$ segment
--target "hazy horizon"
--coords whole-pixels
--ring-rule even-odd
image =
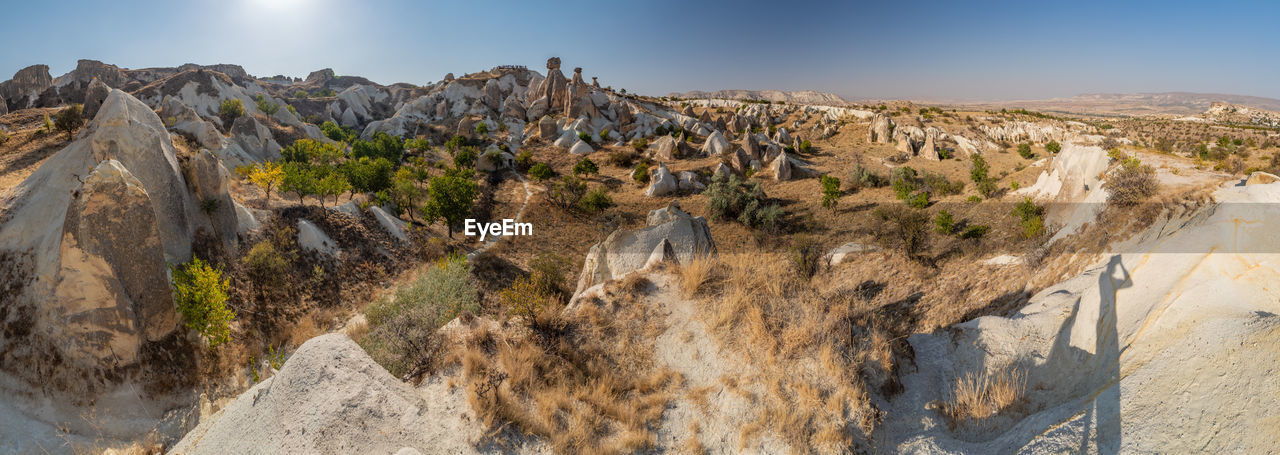
[[[1067,98],[1078,94],[1192,92],[1280,98],[1279,61],[1265,56],[1280,45],[1280,38],[1268,32],[1280,6],[1256,1],[1208,5],[1174,2],[1075,2],[1065,6],[999,1],[975,6],[950,2],[897,5],[801,1],[782,4],[756,1],[691,5],[667,1],[627,4],[491,2],[484,9],[466,4],[390,0],[357,3],[346,0],[201,0],[175,3],[132,1],[110,3],[22,4],[10,6],[11,17],[24,19],[0,31],[0,39],[23,45],[0,48],[0,79],[32,64],[48,64],[55,78],[73,69],[77,59],[94,59],[128,68],[224,63],[241,64],[251,75],[304,77],[316,69],[332,68],[339,74],[363,76],[382,84],[405,82],[422,85],[438,81],[447,73],[464,74],[503,64],[521,64],[544,73],[546,57],[561,56],[566,72],[578,66],[605,85],[650,95],[699,90],[817,90],[850,99],[900,99],[982,102]],[[62,17],[70,7],[80,11],[74,18]]]

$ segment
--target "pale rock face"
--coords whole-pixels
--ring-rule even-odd
[[[664,161],[669,161],[678,158],[676,154],[677,144],[677,140],[670,136],[662,136],[651,143],[647,150],[647,154],[654,159]]]
[[[644,194],[648,197],[660,197],[675,193],[679,190],[679,183],[675,176],[670,172],[664,164],[660,163],[657,169],[652,172],[650,185]]]
[[[940,156],[937,150],[936,141],[938,134],[938,130],[934,128],[928,128],[926,131],[926,137],[924,142],[918,151],[919,156],[929,160],[938,161],[940,160]]]
[[[882,114],[877,113],[873,118],[869,129],[868,138],[868,142],[873,143],[889,143],[893,140],[894,124],[890,118]]]
[[[549,116],[543,116],[538,121],[538,136],[544,139],[549,139],[557,137],[559,134],[559,128],[554,119]]]
[[[91,119],[95,117],[101,105],[105,100],[110,91],[110,87],[98,79],[94,79],[88,86],[83,103],[83,109],[82,113],[85,118]]]
[[[7,102],[14,110],[27,108],[32,106],[42,92],[54,84],[47,65],[40,64],[27,67],[16,72],[11,80],[0,83],[0,101]]]
[[[647,221],[648,226],[637,231],[617,230],[602,242],[593,246],[587,256],[578,284],[576,294],[594,285],[620,277],[632,271],[644,268],[664,240],[669,242],[679,263],[686,263],[700,256],[715,254],[716,247],[705,219],[701,217],[694,217],[683,211],[674,200],[668,207],[650,212]]]
[[[1276,175],[1261,171],[1255,171],[1249,175],[1245,182],[1245,185],[1254,185],[1276,183],[1274,182],[1280,181],[1280,177],[1277,177]]]
[[[741,149],[752,159],[757,160],[761,159],[761,149],[759,142],[754,134],[747,133],[742,136],[741,143]]]
[[[166,122],[173,122],[167,126],[171,129],[189,134],[195,137],[200,146],[213,150],[218,150],[226,147],[226,140],[212,123],[204,120],[191,108],[183,104],[176,98],[170,95],[166,95],[161,104],[161,113]]]
[[[722,162],[716,165],[713,171],[713,177],[723,176],[727,177],[732,173],[731,169]]]
[[[827,253],[826,258],[828,265],[833,266],[843,263],[846,258],[863,253],[878,251],[882,248],[874,245],[865,245],[855,242],[850,242],[833,249]]]
[[[792,179],[793,175],[792,163],[787,153],[783,152],[776,158],[767,165],[766,169],[761,172],[763,176],[772,178],[778,181],[787,181]]]
[[[339,256],[340,250],[338,244],[334,241],[316,225],[304,219],[299,219],[297,224],[298,234],[298,242],[299,246],[305,249],[318,252],[333,257]]]
[[[60,251],[61,270],[53,301],[46,303],[58,318],[77,322],[61,326],[63,342],[75,347],[64,354],[83,365],[116,361],[126,364],[135,362],[144,341],[157,341],[177,328],[178,318],[173,306],[166,271],[166,265],[155,212],[143,184],[114,159],[99,164],[86,179],[66,213]]]
[[[786,144],[792,142],[792,138],[786,128],[779,128],[775,135],[774,141],[781,144]]]
[[[402,242],[409,242],[409,237],[407,231],[408,224],[377,206],[370,206],[369,211],[379,223],[380,226],[394,237]]]
[[[697,173],[690,171],[683,171],[679,173],[679,178],[678,187],[681,192],[690,193],[699,193],[705,189],[705,185],[700,182]]]
[[[754,161],[748,154],[741,149],[735,149],[735,151],[731,154],[729,163],[731,167],[741,173],[743,173],[750,167],[750,163]]]
[[[511,168],[514,164],[514,155],[503,151],[496,146],[490,146],[485,152],[480,154],[476,161],[475,168],[480,171],[489,172],[494,172],[499,170]]]
[[[730,150],[731,143],[718,131],[714,131],[706,140],[700,150],[701,153],[705,156],[719,156]]]
[[[593,153],[594,149],[584,141],[580,139],[569,149],[569,153],[576,155],[587,155]]]
[[[216,201],[217,208],[206,214],[212,224],[215,235],[222,240],[229,251],[235,252],[238,239],[238,222],[233,201],[229,192],[227,178],[229,174],[225,168],[213,154],[207,150],[201,150],[188,163],[188,181],[195,190],[195,195],[198,201]]]

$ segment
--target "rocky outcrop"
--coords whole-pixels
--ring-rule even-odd
[[[642,269],[657,248],[664,240],[670,243],[679,263],[686,263],[701,255],[714,254],[716,247],[705,219],[701,217],[694,217],[683,211],[673,200],[667,207],[649,212],[646,227],[635,231],[618,230],[609,235],[604,241],[593,246],[588,253],[578,283],[576,294],[590,287],[622,276],[632,271]]]
[[[83,101],[82,115],[86,118],[91,119],[95,117],[99,109],[109,93],[111,88],[99,80],[95,79],[88,86]]]
[[[333,257],[337,257],[341,251],[337,243],[333,240],[317,226],[313,223],[304,219],[299,219],[297,225],[297,241],[300,248]]]
[[[209,219],[216,237],[222,240],[227,251],[235,252],[238,241],[238,221],[233,201],[230,196],[227,178],[229,174],[215,155],[207,150],[201,150],[187,162],[187,179],[193,190],[197,201],[206,208],[205,214]]]
[[[646,153],[650,158],[661,161],[670,161],[681,157],[677,153],[677,140],[670,136],[663,136],[654,140],[649,146]]]
[[[731,144],[718,130],[710,134],[700,149],[701,155],[711,157],[720,156],[730,150]]]
[[[919,156],[932,161],[940,161],[940,156],[937,147],[937,138],[940,131],[931,127],[925,130],[925,140],[917,152]]]
[[[679,182],[663,163],[660,163],[657,168],[652,172],[650,185],[643,194],[648,197],[659,197],[672,194],[679,190]]]
[[[584,141],[579,138],[569,150],[569,153],[575,155],[587,155],[593,153],[594,149],[588,144]]]
[[[873,118],[870,125],[867,139],[869,143],[889,143],[893,141],[894,124],[891,119],[883,114],[877,113]]]
[[[183,104],[176,98],[172,96],[166,96],[161,104],[160,114],[170,129],[187,134],[194,138],[200,146],[212,150],[222,149],[226,144],[226,140],[218,130],[216,126],[200,117],[192,108]]]
[[[12,79],[0,83],[0,97],[7,105],[9,111],[33,107],[41,94],[53,84],[53,79],[50,74],[48,65],[39,64],[24,68],[15,73]]]

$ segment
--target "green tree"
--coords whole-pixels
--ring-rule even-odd
[[[531,166],[529,170],[529,175],[540,181],[544,181],[549,179],[553,176],[553,172],[549,165],[543,162],[538,162]]]
[[[284,161],[310,165],[331,166],[337,164],[345,155],[337,146],[306,138],[297,140],[280,151]]]
[[[390,161],[381,157],[373,159],[367,156],[348,160],[338,167],[339,172],[345,177],[355,191],[363,193],[375,193],[391,187],[391,182],[394,171],[394,167]]]
[[[258,110],[269,116],[278,112],[279,106],[278,104],[273,102],[261,94],[255,97],[255,103]]]
[[[603,187],[598,187],[587,192],[585,196],[578,203],[579,208],[588,213],[597,213],[615,205],[611,198]]]
[[[1045,146],[1047,152],[1054,154],[1058,154],[1061,150],[1061,144],[1056,141],[1050,141]]]
[[[196,330],[206,341],[211,348],[230,340],[230,324],[234,317],[233,312],[225,305],[228,299],[229,281],[222,278],[222,272],[197,257],[190,262],[172,267],[172,287],[174,301],[188,329]]]
[[[331,140],[342,142],[351,142],[355,140],[356,134],[353,128],[345,126],[340,126],[332,121],[325,121],[320,126],[322,133]]]
[[[649,168],[647,164],[643,163],[639,163],[635,168],[632,173],[632,177],[635,182],[639,184],[644,184],[649,182],[650,178]]]
[[[1032,150],[1030,144],[1026,143],[1020,143],[1017,148],[1017,151],[1020,156],[1025,159],[1029,159],[1032,158]]]
[[[333,197],[335,204],[338,196],[351,190],[352,186],[341,173],[325,168],[314,169],[312,185],[315,195],[320,199],[321,207],[324,207],[326,198]]]
[[[473,168],[478,155],[478,149],[470,146],[466,146],[459,149],[454,155],[454,167],[460,169]]]
[[[74,104],[61,110],[57,113],[54,121],[57,129],[67,133],[67,139],[71,140],[75,131],[84,123],[81,104]]]
[[[949,235],[954,231],[955,223],[953,216],[948,210],[940,210],[935,216],[933,220],[935,227],[935,232],[944,235]]]
[[[310,168],[304,163],[285,161],[282,166],[284,173],[280,186],[280,191],[294,193],[298,199],[299,206],[303,204],[304,197],[308,195],[314,194],[313,185],[313,177]]]
[[[375,132],[369,141],[355,140],[352,144],[352,157],[357,159],[367,157],[373,159],[382,158],[393,164],[399,164],[401,160],[405,146],[403,139],[399,137],[390,135],[384,132]]]
[[[425,194],[423,189],[418,185],[419,179],[411,169],[404,167],[396,171],[392,179],[391,188],[391,194],[397,207],[408,212],[411,221],[417,222],[413,213],[418,201],[422,200]]]
[[[428,189],[428,199],[422,211],[428,223],[443,219],[448,230],[448,236],[452,238],[455,225],[461,224],[464,219],[470,214],[479,191],[478,186],[472,179],[473,171],[469,169],[463,170],[454,169],[447,172],[443,175],[431,179]]]
[[[840,182],[838,178],[827,175],[821,176],[822,194],[822,206],[834,212],[836,210],[839,199],[841,195]]]
[[[242,101],[238,99],[228,99],[221,102],[219,109],[219,116],[221,117],[228,123],[236,118],[243,116],[245,112]]]

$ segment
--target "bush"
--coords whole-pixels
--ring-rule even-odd
[[[383,158],[393,164],[399,164],[403,155],[405,147],[404,140],[397,136],[392,136],[384,132],[375,132],[369,141],[355,140],[352,144],[352,151],[351,156],[357,159],[367,157],[371,159]]]
[[[225,305],[228,298],[229,281],[222,278],[222,272],[197,257],[190,262],[172,267],[172,284],[174,301],[183,318],[188,329],[195,330],[204,338],[211,348],[230,340],[230,324],[235,314]]]
[[[806,139],[801,142],[799,148],[799,153],[804,154],[809,154],[812,150],[812,145],[810,141]]]
[[[990,230],[989,226],[983,225],[972,225],[967,227],[961,232],[959,233],[958,237],[962,239],[977,239],[982,237]]]
[[[876,174],[859,163],[850,171],[849,176],[850,187],[856,191],[865,188],[873,188],[885,186],[887,183],[887,179],[881,175]]]
[[[59,111],[54,120],[55,126],[58,130],[66,132],[68,140],[71,140],[74,132],[84,124],[84,119],[82,113],[82,105],[78,104],[74,104]]]
[[[833,211],[836,210],[839,198],[841,196],[840,179],[826,175],[821,176],[822,194],[822,206]]]
[[[245,112],[242,101],[238,99],[228,99],[221,102],[219,110],[219,116],[228,124],[226,125],[229,129],[231,121],[244,115]]]
[[[477,123],[475,129],[475,133],[480,136],[487,136],[489,131],[488,127],[486,122],[482,121]]]
[[[554,204],[566,210],[576,207],[586,194],[587,190],[586,184],[574,176],[563,176],[558,182],[554,183],[547,193],[548,199]]]
[[[766,197],[758,181],[743,182],[735,175],[715,175],[711,183],[704,192],[708,201],[708,217],[714,219],[736,219],[743,225],[768,231],[776,231],[783,212],[778,204],[767,204]]]
[[[609,154],[607,162],[614,167],[622,168],[631,167],[632,165],[638,157],[637,153],[623,150],[624,151],[616,151]]]
[[[539,254],[529,262],[530,279],[544,291],[550,294],[564,294],[570,291],[565,276],[569,268],[570,261],[563,256],[555,253],[544,252]]]
[[[300,99],[304,99],[308,98],[309,94],[304,90],[298,89],[293,95],[294,98]]]
[[[904,201],[907,205],[913,208],[920,209],[927,208],[930,204],[929,193],[923,191],[912,194]]]
[[[580,132],[578,135],[579,139],[586,143],[590,144],[594,141],[592,141],[592,136],[588,133],[584,132]]]
[[[982,201],[982,197],[977,195],[972,195],[967,198],[966,197],[966,202],[971,203],[978,203]]]
[[[279,109],[279,105],[270,100],[263,95],[258,95],[255,99],[255,104],[259,111],[269,116],[277,113]]]
[[[1061,144],[1056,141],[1050,141],[1045,146],[1047,152],[1054,154],[1058,154],[1061,150]]]
[[[549,179],[553,176],[553,172],[548,164],[541,162],[539,162],[532,165],[529,169],[528,174],[539,181],[544,181]]]
[[[634,169],[631,175],[634,181],[639,184],[646,184],[649,182],[650,178],[649,168],[647,164],[643,163],[639,163]]]
[[[913,168],[906,166],[900,166],[892,170],[890,178],[890,183],[898,199],[905,200],[909,198],[918,188],[916,184],[917,173]]]
[[[946,210],[940,210],[935,216],[933,220],[935,226],[934,231],[939,234],[945,235],[949,235],[953,233],[955,226],[954,227],[955,222],[952,214]]]
[[[598,213],[614,205],[612,200],[604,188],[598,187],[586,193],[586,194],[578,203],[579,208],[588,213]]]
[[[473,167],[478,155],[478,149],[470,146],[465,146],[455,152],[454,157],[454,164],[455,168],[460,169],[472,168]]]
[[[510,316],[524,318],[526,324],[533,323],[538,315],[555,302],[554,297],[530,278],[523,277],[517,279],[508,287],[499,292],[499,300],[502,307],[507,310]]]
[[[477,313],[479,309],[477,294],[470,280],[470,268],[463,256],[451,256],[441,260],[413,279],[406,285],[398,288],[391,297],[381,299],[369,306],[365,314],[370,331],[358,341],[373,359],[397,377],[409,379],[428,373],[442,353],[441,344],[435,332],[446,323],[463,313]]]
[[[920,178],[923,188],[932,195],[938,196],[953,195],[962,193],[965,185],[963,181],[958,181],[952,182],[940,174],[928,172],[924,172]]]
[[[574,175],[578,176],[594,174],[598,173],[599,170],[596,164],[588,158],[584,157],[575,164],[572,171]]]
[[[909,257],[914,259],[919,258],[919,253],[927,246],[928,238],[928,226],[930,222],[928,214],[921,210],[914,209],[899,205],[890,205],[877,208],[873,213],[876,222],[873,227],[873,231],[877,239],[887,248],[899,248]]]
[[[1019,224],[1022,230],[1022,236],[1029,239],[1037,237],[1044,233],[1045,229],[1043,218],[1043,207],[1036,204],[1030,197],[1026,197],[1014,207],[1012,215],[1019,219]]]
[[[284,285],[289,277],[289,273],[292,267],[293,251],[288,251],[289,254],[284,254],[276,245],[272,238],[268,238],[260,241],[253,246],[242,260],[247,268],[247,273],[254,283],[267,288],[272,288]],[[292,228],[286,228],[287,232],[293,232]]]
[[[520,152],[516,155],[514,160],[517,171],[522,172],[528,172],[534,164],[532,152],[526,150]]]
[[[0,130],[0,146],[4,145],[10,140],[10,136],[4,130]]]
[[[599,133],[599,136],[602,142],[602,143],[608,140],[610,134],[610,130],[608,128],[604,128],[606,129],[602,129]]]
[[[1108,203],[1120,206],[1132,206],[1154,195],[1158,189],[1158,182],[1155,175],[1155,171],[1151,166],[1142,164],[1136,159],[1127,159],[1122,162],[1121,167],[1108,181],[1106,186],[1109,190]]]
[[[817,272],[820,266],[822,254],[820,246],[817,241],[807,236],[800,236],[794,242],[791,248],[790,257],[793,268],[796,274],[801,278],[807,280],[813,277]]]
[[[346,126],[340,126],[332,121],[325,121],[320,126],[322,133],[328,138],[335,141],[350,143],[355,140],[357,134],[353,128]]]
[[[647,139],[643,138],[637,138],[631,142],[632,148],[638,153],[643,153],[648,146],[648,142]]]
[[[313,165],[327,166],[337,164],[344,156],[343,151],[334,145],[324,143],[310,139],[299,139],[281,150],[281,154],[284,161]]]
[[[350,159],[339,166],[338,170],[350,184],[355,191],[363,193],[374,193],[390,188],[395,168],[393,164],[385,158],[379,157],[375,159],[366,156],[355,159]]]
[[[989,166],[981,155],[972,155],[971,179],[975,184],[977,191],[985,198],[989,198],[997,192],[998,188],[994,180],[989,175]]]
[[[1017,146],[1017,151],[1020,156],[1025,159],[1029,159],[1033,157],[1032,150],[1030,144],[1026,143],[1022,143]]]

